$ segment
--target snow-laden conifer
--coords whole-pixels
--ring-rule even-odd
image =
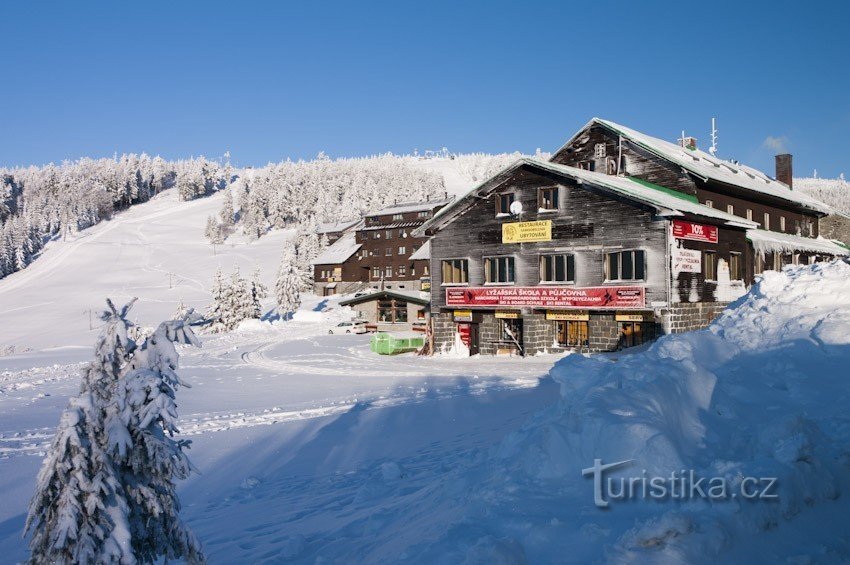
[[[303,279],[299,270],[296,264],[296,258],[295,247],[291,240],[287,240],[284,245],[275,286],[275,295],[278,307],[278,312],[282,318],[286,318],[300,306],[300,293],[303,283]]]

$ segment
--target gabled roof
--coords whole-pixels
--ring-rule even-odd
[[[828,209],[824,204],[798,191],[793,191],[786,185],[758,170],[741,164],[720,159],[698,149],[690,150],[665,140],[650,136],[608,120],[594,117],[553,155],[553,159],[562,151],[571,145],[593,125],[600,125],[645,149],[661,158],[681,167],[691,174],[705,180],[711,180],[739,187],[773,197],[821,213],[827,213]]]
[[[401,203],[376,211],[365,214],[367,216],[377,216],[412,212],[427,211],[447,204],[453,200],[453,197],[444,199],[421,202],[413,202]]]
[[[335,242],[319,254],[312,262],[313,265],[333,265],[342,264],[357,252],[363,245],[356,243],[356,238],[355,233],[350,232],[344,234]]]
[[[349,299],[340,301],[339,306],[345,306],[359,304],[365,302],[389,298],[393,298],[421,305],[428,305],[430,302],[429,294],[425,293],[412,291],[412,292],[384,290],[376,292],[369,293]]]
[[[421,246],[414,252],[410,255],[409,260],[429,260],[431,255],[430,254],[430,238]]]
[[[355,220],[336,222],[328,222],[320,224],[317,229],[316,233],[320,234],[343,232],[352,227],[361,221],[360,219],[353,219]]]
[[[700,204],[691,196],[635,178],[608,175],[526,157],[521,158],[505,169],[468,192],[452,204],[442,209],[430,220],[412,232],[414,236],[420,237],[430,230],[440,229],[480,198],[493,191],[510,178],[515,171],[525,166],[590,185],[605,192],[654,208],[658,214],[665,216],[677,216],[688,214],[719,220],[725,225],[744,228],[756,228],[757,223]]]

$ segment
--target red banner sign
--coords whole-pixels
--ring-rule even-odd
[[[711,243],[718,243],[718,228],[715,226],[698,224],[679,220],[673,220],[673,234],[675,238],[699,241]]]
[[[446,306],[475,307],[503,307],[507,306],[520,307],[553,308],[583,308],[600,309],[645,308],[645,291],[643,287],[636,286],[620,287],[590,287],[580,288],[564,286],[557,287],[542,286],[538,287],[455,287],[446,289]]]

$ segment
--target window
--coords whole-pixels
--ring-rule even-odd
[[[406,267],[405,265],[401,265],[397,267],[398,273],[398,275],[401,276],[405,276],[406,274]]]
[[[426,218],[430,217],[430,212],[428,211],[421,211],[417,213],[417,217],[420,218]]]
[[[705,200],[704,205],[710,208],[714,208],[714,204],[712,200]]]
[[[583,170],[590,171],[594,171],[595,169],[595,162],[593,161],[583,161],[579,163],[579,168]]]
[[[730,279],[734,281],[739,281],[743,279],[741,265],[742,267],[741,255],[740,253],[732,252],[730,255],[729,267],[730,273]]]
[[[766,230],[770,230],[770,217],[769,213],[765,212],[764,215],[764,219],[763,228]]]
[[[557,210],[559,207],[559,191],[558,187],[550,187],[548,188],[541,188],[539,191],[539,208],[542,210]]]
[[[423,266],[423,275],[425,276],[429,276],[430,274],[430,268],[429,263],[426,262]]]
[[[385,249],[385,256],[392,256],[392,249],[388,247],[388,248]]]
[[[385,269],[385,277],[389,277],[388,278],[392,277],[393,273],[392,266],[386,266]]]
[[[378,321],[388,323],[404,323],[408,321],[407,310],[407,305],[406,301],[394,299],[386,299],[378,301]]]
[[[618,173],[617,161],[615,157],[609,157],[606,161],[606,173],[609,175],[617,175]]]
[[[403,229],[399,229],[398,232],[398,236],[401,238],[406,238],[407,236],[407,231]]]
[[[394,221],[400,221],[404,219],[403,214],[393,214],[392,219]]]
[[[588,336],[589,334],[587,321],[556,321],[556,337],[557,345],[561,347],[579,347],[588,345]]]
[[[390,239],[392,239],[392,230],[386,230],[385,234],[385,238],[389,240]]]
[[[785,232],[786,228],[786,220],[784,216],[780,216],[779,221],[779,228],[781,232]]]
[[[781,254],[777,253],[773,253],[773,270],[780,271],[781,271],[782,267],[782,265]]]
[[[716,281],[716,269],[717,265],[716,252],[710,251],[703,251],[703,271],[705,280]]]
[[[606,157],[606,147],[605,143],[597,143],[594,147],[594,156],[599,159]]]
[[[755,259],[754,272],[755,275],[762,274],[765,269],[765,257],[761,254],[757,254]]]
[[[734,215],[734,205],[732,204],[728,204],[727,207],[727,213],[731,215]]]
[[[607,271],[606,276],[608,281],[625,280],[645,280],[645,252],[642,250],[631,250],[627,251],[608,253],[607,256],[606,267]]]
[[[752,209],[747,209],[746,212],[746,219],[752,221],[753,217],[753,213]]]
[[[485,283],[496,284],[511,284],[515,282],[515,258],[510,256],[485,258]]]
[[[619,348],[623,348],[637,346],[650,341],[654,339],[655,329],[655,325],[651,323],[637,322],[626,322],[621,324],[621,331],[619,341]]]
[[[468,284],[468,260],[464,259],[454,259],[452,260],[446,260],[442,261],[442,280],[443,284]]]
[[[375,231],[373,234],[373,238],[375,239],[379,239],[381,238],[381,234],[379,231]]]
[[[560,255],[544,255],[540,257],[540,282],[575,282],[575,259],[573,255],[558,254]]]
[[[381,272],[380,267],[376,266],[372,268],[372,278],[375,279],[380,279],[381,277]]]
[[[398,255],[402,256],[406,254],[406,247],[404,246],[400,246],[398,249]]]
[[[510,205],[514,202],[515,196],[512,192],[508,194],[500,194],[496,195],[496,214],[510,214]]]

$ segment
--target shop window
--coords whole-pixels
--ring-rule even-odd
[[[589,342],[588,321],[556,321],[556,340],[559,347],[587,347]]]
[[[496,215],[506,215],[510,214],[510,208],[515,199],[515,195],[512,192],[507,194],[500,194],[496,195]]]
[[[557,255],[544,255],[540,257],[540,282],[553,283],[558,282],[563,283],[575,281],[575,256],[566,254],[561,254]]]
[[[378,302],[378,321],[386,323],[404,323],[408,321],[407,309],[407,305],[406,301],[391,299],[385,299]]]
[[[655,324],[644,322],[621,322],[620,327],[619,347],[624,348],[637,346],[652,341],[655,336]]]
[[[464,259],[454,259],[452,260],[446,260],[442,261],[442,280],[443,284],[468,284],[468,260]]]
[[[742,257],[741,253],[734,252],[730,254],[729,268],[730,272],[730,279],[734,281],[739,281],[743,279],[742,266]]]
[[[645,280],[645,252],[642,250],[630,250],[607,254],[606,269],[606,279],[609,281],[632,281]]]
[[[485,282],[492,284],[511,284],[515,282],[515,258],[511,256],[505,256],[501,257],[485,258]]]
[[[703,251],[703,271],[705,280],[710,281],[715,281],[716,277],[717,261],[716,252],[710,251]]]
[[[520,352],[522,352],[523,335],[523,323],[522,319],[500,319],[500,335],[502,344],[515,348]]]
[[[559,207],[559,187],[549,187],[539,189],[539,209],[546,211],[556,211]]]

